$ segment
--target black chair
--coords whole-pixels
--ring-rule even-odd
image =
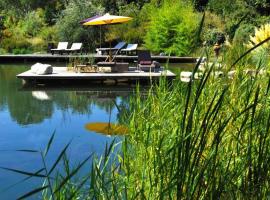
[[[138,52],[138,68],[143,71],[147,72],[151,71],[155,71],[156,67],[157,66],[153,64],[151,56],[150,51],[146,50],[141,50],[139,51]]]

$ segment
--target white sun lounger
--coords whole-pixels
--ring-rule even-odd
[[[68,42],[59,42],[57,48],[51,49],[52,56],[55,52],[59,52],[59,54],[61,54],[66,50],[68,46]]]
[[[121,52],[123,52],[127,54],[130,53],[135,52],[137,55],[137,50],[138,44],[128,44],[126,48],[121,50]]]
[[[82,45],[82,43],[73,43],[70,49],[65,49],[65,52],[70,53],[75,53],[81,51]]]

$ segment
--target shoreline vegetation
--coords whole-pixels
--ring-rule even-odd
[[[96,8],[100,11],[111,11],[138,17],[132,23],[112,28],[105,34],[102,42],[106,43],[105,38],[112,40],[117,36],[128,41],[140,42],[155,52],[171,55],[203,54],[207,59],[205,70],[199,80],[184,83],[177,79],[171,85],[161,78],[159,85],[151,85],[148,95],[141,97],[139,85],[136,97],[131,98],[129,106],[122,110],[123,117],[120,124],[127,127],[129,132],[120,143],[114,142],[106,146],[103,156],[98,158],[91,154],[76,166],[71,166],[66,152],[73,142],[68,143],[50,167],[46,165],[46,156],[54,142],[54,133],[48,143],[47,147],[44,151],[28,150],[19,150],[28,153],[40,154],[43,167],[33,172],[22,171],[18,169],[2,168],[17,173],[26,175],[25,180],[32,178],[41,178],[44,184],[21,196],[20,200],[40,193],[43,199],[265,199],[269,198],[270,176],[270,109],[269,47],[270,29],[266,12],[270,5],[264,1],[237,0],[233,2],[227,0],[220,2],[215,0],[203,1],[176,1],[172,0],[154,1],[141,1],[112,6],[111,10],[104,0],[101,5],[95,1],[88,3],[82,0],[80,5],[73,1],[66,5],[61,3],[64,10],[57,24],[62,36],[57,39],[75,40],[81,37],[85,39],[98,33],[98,30],[85,30],[75,31],[78,37],[68,34],[72,24],[81,20],[75,17],[80,12]],[[227,71],[236,70],[233,79],[226,76],[217,77],[213,74],[217,70]],[[216,42],[220,52],[213,53],[213,46]],[[87,166],[88,172],[82,175],[79,170]],[[250,75],[245,74],[246,69],[253,69],[254,73]],[[193,72],[194,75],[198,70],[201,61],[200,59]],[[24,27],[18,22],[12,28]],[[16,41],[12,35],[6,41]],[[222,65],[221,70],[216,68],[215,63]],[[266,71],[262,76],[260,70]],[[180,14],[179,9],[186,14]]]

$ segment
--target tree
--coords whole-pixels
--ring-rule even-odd
[[[198,27],[197,27],[199,20],[199,15],[194,12],[191,4],[183,1],[175,1],[171,0],[165,2],[160,9],[156,9],[154,13],[152,13],[151,19],[145,39],[145,44],[147,48],[157,53],[163,52],[167,54],[174,55],[180,55],[178,56],[188,55],[194,47],[195,34]]]
[[[68,0],[46,0],[48,1],[40,0],[0,0],[0,8],[4,14],[16,16],[16,18],[21,18],[25,16],[25,14],[36,10],[41,8],[46,11],[45,12],[46,22],[50,23],[51,24],[55,23],[54,19],[55,19],[59,12],[64,9],[68,2]]]
[[[62,11],[61,15],[58,19],[56,26],[58,33],[59,38],[61,41],[78,42],[83,42],[84,46],[92,49],[96,46],[95,42],[95,38],[99,39],[99,29],[92,27],[86,27],[82,26],[79,22],[84,19],[100,14],[104,13],[104,9],[102,7],[97,1],[79,0],[71,0],[64,11]]]
[[[209,1],[210,0],[193,0],[194,8],[198,11],[204,11],[206,6],[207,6],[207,5]]]
[[[259,14],[264,15],[269,15],[270,13],[270,1],[268,0],[245,0],[245,1],[249,6],[254,7],[255,7]]]

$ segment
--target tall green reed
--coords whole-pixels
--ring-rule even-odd
[[[239,73],[233,81],[225,77],[217,79],[212,75],[213,66],[209,66],[209,71],[205,72],[201,80],[197,82],[191,82],[187,84],[176,82],[169,90],[167,85],[162,83],[157,87],[153,87],[146,100],[142,99],[138,96],[132,103],[134,111],[130,120],[130,133],[124,144],[124,157],[123,168],[127,168],[128,185],[130,185],[129,198],[164,199],[203,199],[267,197],[268,193],[269,180],[265,178],[269,173],[268,157],[269,149],[269,100],[268,95],[269,79],[258,75],[251,77]]]

